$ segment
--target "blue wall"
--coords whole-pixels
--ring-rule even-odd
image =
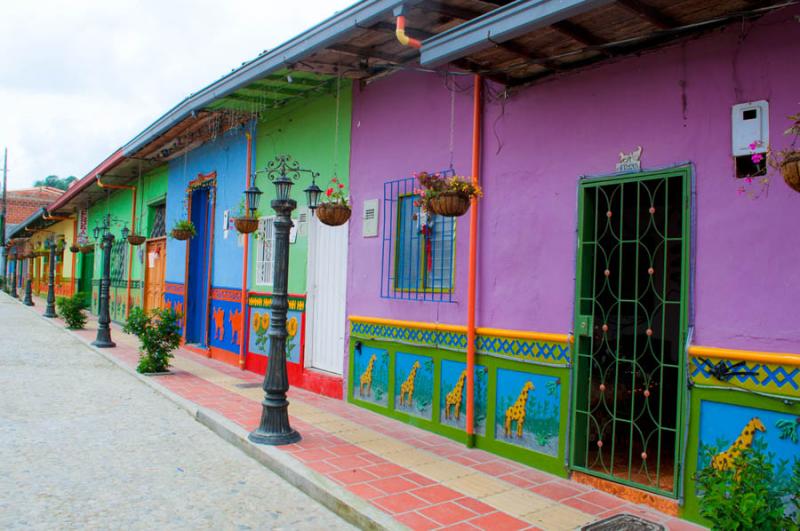
[[[214,253],[212,285],[216,287],[240,287],[242,275],[242,250],[236,230],[232,228],[225,239],[223,220],[224,211],[229,208],[231,217],[237,215],[245,186],[247,142],[244,128],[236,128],[221,137],[169,162],[169,169],[166,224],[168,233],[178,219],[185,219],[187,215],[186,190],[188,183],[199,175],[217,171],[216,212],[214,234]],[[169,238],[167,245],[167,260],[166,281],[184,283],[186,244]]]

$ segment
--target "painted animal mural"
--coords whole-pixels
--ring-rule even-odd
[[[445,418],[449,419],[451,415],[455,416],[457,421],[460,417],[460,410],[462,399],[462,393],[467,373],[465,369],[461,374],[454,388],[446,395],[445,408]],[[452,413],[450,413],[450,409],[451,405],[454,408]]]
[[[742,451],[752,446],[754,436],[757,431],[766,432],[766,428],[762,422],[758,417],[753,417],[745,426],[738,437],[728,449],[714,456],[711,463],[712,467],[718,470],[728,470],[733,464],[734,459],[740,455]]]
[[[415,361],[406,380],[401,384],[400,397],[400,405],[406,405],[411,406],[414,389],[414,382],[417,371],[420,367],[420,362]],[[405,395],[406,400],[403,399]]]
[[[511,437],[511,430],[512,422],[517,421],[517,437],[522,437],[524,424],[526,415],[526,405],[529,392],[535,388],[532,382],[528,381],[524,385],[515,403],[506,410],[505,415],[505,420],[504,429],[506,437]]]
[[[241,340],[242,320],[243,313],[240,309],[233,312],[229,312],[228,320],[231,327],[232,332],[231,337],[231,341],[239,345]]]
[[[367,367],[360,377],[359,396],[365,396],[364,389],[366,386],[366,396],[369,396],[371,392],[372,382],[372,374],[374,366],[376,360],[376,356],[377,355],[373,354],[370,359]]]
[[[217,308],[213,310],[214,332],[214,338],[220,341],[224,340],[224,308]]]

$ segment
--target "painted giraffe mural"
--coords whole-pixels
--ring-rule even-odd
[[[414,389],[414,383],[417,371],[420,367],[420,362],[415,361],[406,380],[401,384],[400,395],[400,405],[406,405],[411,406]],[[403,399],[405,395],[406,400]]]
[[[373,354],[370,359],[366,369],[361,375],[360,378],[359,395],[364,397],[364,390],[366,386],[366,396],[369,396],[371,392],[372,382],[372,374],[374,366],[376,360],[376,356],[377,355]]]
[[[521,439],[523,431],[523,427],[526,415],[526,405],[529,392],[535,388],[532,382],[528,381],[524,385],[515,403],[506,410],[505,415],[505,433],[506,437],[511,437],[511,428],[512,422],[517,421],[517,437]]]
[[[460,417],[460,410],[462,399],[462,393],[467,373],[465,369],[461,374],[456,384],[450,392],[446,395],[445,408],[445,418],[449,419],[451,415],[450,411],[450,407],[453,406],[453,415],[457,421]]]
[[[728,449],[714,456],[711,463],[712,467],[717,470],[727,470],[733,465],[733,461],[740,455],[742,451],[752,446],[754,436],[757,431],[766,432],[766,428],[762,422],[758,417],[753,417],[744,427],[739,436]]]

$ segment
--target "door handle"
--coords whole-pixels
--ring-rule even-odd
[[[593,319],[591,315],[578,315],[576,325],[576,334],[579,335],[588,336],[592,335],[593,323]]]

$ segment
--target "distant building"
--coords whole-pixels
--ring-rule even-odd
[[[19,190],[9,190],[7,193],[7,221],[8,225],[15,225],[20,223],[26,219],[38,209],[51,203],[63,194],[63,190],[52,187],[33,187]]]

